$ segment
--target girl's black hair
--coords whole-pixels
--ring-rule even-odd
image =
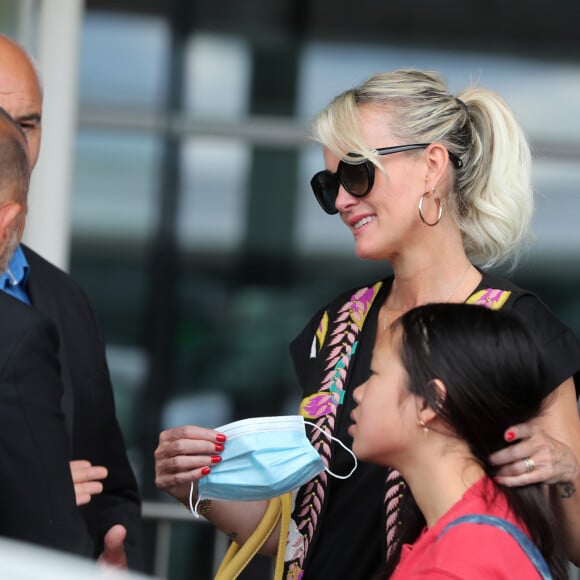
[[[467,442],[471,451],[489,477],[494,478],[496,468],[487,460],[490,454],[506,446],[504,433],[510,426],[527,421],[540,413],[547,388],[541,353],[535,341],[519,318],[506,311],[493,311],[485,307],[462,304],[430,304],[407,311],[395,324],[402,329],[399,354],[408,375],[409,392],[424,398],[428,404],[459,437]],[[567,566],[553,515],[543,490],[543,483],[513,488],[496,484],[496,492],[505,496],[511,509],[526,528],[547,562],[555,579],[567,579]],[[401,513],[398,545],[388,562],[385,577],[389,577],[399,560],[401,544],[414,542],[426,522],[411,495],[407,494]],[[433,379],[440,379],[447,388],[444,396],[436,387]]]

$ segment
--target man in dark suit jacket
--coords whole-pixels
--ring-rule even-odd
[[[38,311],[5,294],[0,294],[0,535],[23,541],[90,557],[93,550],[91,539],[75,502],[75,493],[68,461],[69,445],[60,404],[62,393],[57,354],[58,336],[53,324]]]
[[[88,458],[93,465],[106,466],[108,474],[103,483],[103,493],[93,495],[90,502],[79,508],[95,540],[95,557],[103,551],[103,536],[116,524],[123,524],[128,532],[125,547],[129,567],[141,568],[138,542],[140,538],[140,502],[135,479],[128,460],[121,432],[116,418],[113,394],[106,360],[104,339],[94,313],[84,292],[70,277],[27,247],[22,247],[30,268],[27,288],[32,305],[55,322],[60,339],[59,356],[64,387],[62,406],[65,416],[67,430],[71,435],[71,458]]]
[[[76,506],[74,488],[69,465],[69,445],[61,406],[62,388],[57,352],[58,336],[53,324],[43,315],[14,298],[0,292],[0,535],[23,541],[87,556],[92,553],[92,543],[84,522]],[[23,228],[30,171],[25,135],[4,110],[0,108],[0,273],[4,271],[17,244]]]
[[[72,461],[71,466],[77,501],[95,545],[94,557],[98,557],[104,549],[108,553],[123,551],[119,563],[123,564],[125,554],[130,568],[141,569],[140,544],[141,528],[138,487],[127,457],[123,438],[116,418],[113,395],[105,354],[103,337],[94,313],[84,292],[68,275],[25,246],[19,246],[16,250],[0,288],[41,311],[55,323],[59,334],[59,356],[64,393],[62,404],[71,446],[71,459],[84,461],[88,468],[79,470],[79,461]],[[26,135],[31,169],[35,164],[39,153],[41,132],[42,92],[36,70],[29,57],[23,49],[5,36],[0,35],[0,103],[14,118]]]

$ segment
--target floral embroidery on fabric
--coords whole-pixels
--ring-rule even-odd
[[[470,296],[466,301],[467,304],[481,305],[493,310],[498,310],[502,308],[512,293],[506,290],[501,290],[488,288],[477,292]]]
[[[385,497],[386,521],[386,543],[387,559],[396,546],[397,538],[397,525],[399,518],[399,503],[403,496],[402,492],[405,486],[405,482],[397,470],[391,469],[386,479],[386,493]]]
[[[334,432],[337,408],[345,399],[345,384],[350,362],[357,350],[358,338],[372,304],[382,285],[381,281],[372,286],[359,289],[338,311],[336,317],[330,324],[327,311],[323,316],[316,333],[319,343],[320,353],[324,349],[324,363],[322,379],[318,392],[304,398],[300,406],[300,414],[309,419],[314,420],[319,427],[329,434]],[[326,471],[322,473],[298,490],[288,533],[286,552],[286,579],[300,579],[303,573],[302,566],[317,525],[324,501],[327,479]],[[328,439],[317,430],[312,433],[312,444],[320,454],[326,466],[330,465],[331,451]]]
[[[334,407],[334,402],[331,393],[316,393],[316,394],[305,397],[300,404],[299,414],[308,419],[315,419],[328,414],[332,412]]]
[[[322,317],[316,332],[316,336],[318,343],[318,350],[321,349],[326,339],[326,336],[328,329],[329,318],[327,310]]]

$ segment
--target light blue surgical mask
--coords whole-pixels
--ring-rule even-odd
[[[326,433],[323,429],[313,423],[308,422],[300,415],[261,417],[240,420],[215,429],[227,436],[221,462],[212,467],[210,473],[198,481],[198,499],[195,506],[192,505],[194,486],[193,481],[190,493],[190,509],[197,518],[197,504],[203,499],[230,500],[259,500],[272,498],[294,490],[325,470],[332,476],[342,479],[350,477],[357,467],[357,460],[353,453],[342,442]],[[311,425],[327,437],[334,440],[353,456],[354,466],[348,475],[337,475],[327,469],[322,459],[310,442],[306,434],[305,424]]]

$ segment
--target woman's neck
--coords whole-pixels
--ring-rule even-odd
[[[402,312],[423,304],[437,302],[463,302],[477,286],[481,280],[481,274],[469,261],[464,254],[436,265],[421,261],[415,264],[403,264],[395,262],[393,266],[394,280],[387,303],[388,308]]]
[[[448,453],[444,455],[432,453],[429,460],[423,462],[420,468],[405,469],[402,473],[409,487],[418,506],[425,518],[428,528],[432,526],[459,501],[470,487],[486,474],[483,469],[472,456],[467,455]]]
[[[395,279],[387,305],[394,310],[405,311],[419,305],[435,302],[463,302],[481,280],[481,275],[475,267],[471,266],[463,246],[460,230],[449,225],[436,230],[429,230],[428,236],[407,244],[398,252],[388,257],[394,272]]]

